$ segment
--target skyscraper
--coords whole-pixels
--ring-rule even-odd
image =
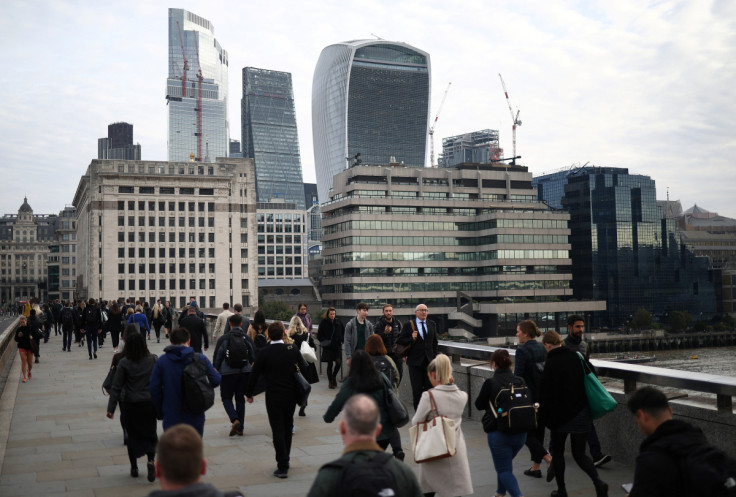
[[[257,197],[259,202],[268,202],[277,197],[293,204],[299,209],[304,209],[304,195],[291,73],[247,67],[242,72],[243,86],[242,107],[242,147],[243,157],[253,158],[255,163]]]
[[[328,202],[334,175],[345,169],[350,158],[358,157],[363,164],[387,164],[392,159],[407,166],[424,167],[425,163],[430,99],[430,59],[429,54],[405,43],[382,40],[354,40],[328,46],[322,51],[314,73],[312,100],[312,120],[315,161],[320,203]]]
[[[182,9],[169,9],[168,43],[169,53],[169,64],[166,93],[169,111],[168,128],[168,161],[188,161],[192,158],[197,161],[207,161],[214,162],[216,157],[227,157],[229,142],[229,124],[227,114],[228,80],[228,55],[214,37],[214,28],[208,20]]]
[[[133,125],[125,122],[119,122],[108,125],[108,137],[98,139],[98,159],[141,160],[141,148],[140,144],[133,144]]]

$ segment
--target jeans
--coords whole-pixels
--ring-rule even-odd
[[[250,373],[239,373],[235,374],[230,374],[222,375],[221,385],[220,383],[221,398],[224,408],[231,422],[238,420],[243,424],[245,413],[245,398],[244,394]],[[233,396],[235,400],[235,404],[233,404]]]
[[[73,329],[64,329],[62,326],[62,337],[63,349],[65,350],[70,349],[71,343],[72,343],[72,339]]]
[[[92,356],[94,347],[94,354],[98,353],[97,352],[97,340],[98,330],[96,326],[86,327],[85,331],[87,342],[89,356]]]
[[[501,495],[505,495],[507,491],[512,497],[518,497],[522,495],[517,480],[513,474],[513,459],[525,444],[527,433],[515,434],[509,434],[498,431],[488,433],[488,444],[491,452],[495,470],[497,474],[497,487],[496,494]]]

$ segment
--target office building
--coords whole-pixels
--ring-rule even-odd
[[[419,302],[428,304],[432,318],[440,321],[440,329],[467,336],[466,332],[481,336],[513,335],[518,322],[526,318],[535,319],[543,329],[563,327],[566,314],[602,310],[604,302],[572,301],[569,215],[551,211],[537,200],[531,184],[532,175],[522,166],[463,164],[453,168],[420,168],[401,166],[355,166],[336,175],[329,203],[322,205],[323,225],[323,306],[335,306],[342,317],[353,317],[356,304],[361,301],[371,304],[372,315],[379,315],[382,304],[390,302],[401,319],[411,316]],[[470,300],[476,304],[461,309],[457,302]]]
[[[168,300],[177,308],[183,307],[193,295],[203,309],[216,310],[224,302],[241,303],[249,314],[257,304],[256,229],[253,161],[248,159],[220,157],[213,163],[134,161],[92,161],[78,186],[73,202],[77,215],[77,297],[82,298],[103,298],[108,300],[132,297],[151,302],[157,299]]]
[[[453,167],[462,163],[476,163],[487,164],[502,158],[503,152],[499,144],[499,135],[497,130],[487,129],[468,133],[451,137],[443,138],[442,143],[442,152],[439,158],[438,163],[439,167]]]
[[[305,204],[307,207],[307,230],[309,242],[320,242],[322,232],[321,225],[321,215],[318,198],[317,185],[304,183]],[[309,243],[311,253],[314,248],[314,243]]]
[[[358,162],[369,166],[397,162],[408,166],[425,167],[430,101],[430,54],[404,43],[381,40],[356,40],[331,45],[322,50],[314,74],[312,92],[312,122],[315,162],[320,203],[327,202],[334,175],[346,169],[349,163]]]
[[[298,209],[294,203],[286,202],[280,199],[269,202],[258,202],[257,207],[258,277],[262,279],[290,279],[307,277],[307,265],[306,248],[307,244],[306,213],[303,209]]]
[[[239,140],[230,139],[229,152],[229,157],[238,158],[243,157],[242,153]]]
[[[168,160],[174,162],[197,161],[214,162],[216,157],[227,157],[229,144],[229,124],[227,112],[228,92],[228,53],[220,45],[214,34],[214,27],[210,21],[186,10],[173,8],[168,10],[168,75],[166,85],[166,96],[168,108]]]
[[[141,160],[141,148],[140,144],[133,144],[133,125],[123,122],[119,122],[108,125],[108,137],[98,139],[98,159]]]
[[[73,300],[76,283],[76,212],[73,206],[68,205],[59,213],[56,234],[56,242],[49,244],[48,269],[48,299]]]
[[[241,105],[242,113],[242,148],[244,157],[253,158],[255,162],[257,197],[259,202],[268,202],[274,199],[282,199],[287,202],[295,204],[298,209],[305,209],[301,165],[291,73],[247,67],[242,70],[243,89]]]

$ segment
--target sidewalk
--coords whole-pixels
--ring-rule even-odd
[[[129,477],[129,464],[117,413],[112,421],[105,417],[107,398],[100,389],[112,356],[112,348],[109,339],[98,354],[99,360],[88,360],[87,350],[73,345],[71,353],[61,352],[61,338],[52,336],[48,344],[42,344],[40,364],[34,365],[32,381],[21,384],[20,359],[16,356],[0,406],[0,453],[4,450],[4,460],[0,454],[0,496],[6,497],[39,495],[76,497],[145,496],[159,485],[146,482],[145,471],[136,479]],[[306,417],[296,417],[289,479],[275,479],[271,474],[276,467],[263,396],[256,397],[255,403],[246,405],[245,437],[228,437],[230,424],[219,400],[219,390],[215,406],[208,411],[204,438],[208,469],[205,479],[222,490],[239,489],[248,497],[305,496],[321,464],[339,457],[343,446],[335,423],[325,424],[321,417],[337,391],[328,390],[324,380],[314,385]],[[484,433],[479,422],[463,421],[463,428],[468,450],[475,495],[495,495],[496,476]],[[522,475],[530,465],[528,451],[524,447],[514,462],[514,472],[526,497],[544,497],[556,488],[554,484]],[[600,469],[601,477],[609,484],[611,496],[623,496],[620,485],[633,479],[633,468],[614,461]],[[567,492],[571,496],[594,496],[592,484],[577,467],[567,452]],[[401,429],[408,462],[410,459],[408,426]],[[161,355],[164,345],[154,341],[148,341],[151,352]],[[141,459],[138,466],[145,469],[145,462]],[[418,465],[409,463],[418,473]]]

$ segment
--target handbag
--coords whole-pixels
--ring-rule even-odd
[[[577,352],[583,367],[584,375],[584,382],[586,395],[592,418],[597,419],[616,409],[618,403],[603,386],[593,372],[589,368],[586,361],[581,354]]]
[[[313,363],[317,362],[316,354],[314,349],[308,345],[307,340],[303,340],[300,346],[300,352],[305,360],[309,363]]]
[[[431,390],[428,392],[431,405],[430,418],[415,425],[410,428],[411,444],[413,449],[415,462],[420,463],[451,457],[456,454],[456,429],[454,420],[438,414],[437,408]]]
[[[116,366],[111,366],[105,379],[102,385],[103,394],[109,395],[112,385],[114,377],[116,370]]]
[[[409,421],[409,415],[405,406],[391,386],[384,384],[384,401],[392,424],[397,428],[405,426]]]
[[[414,341],[412,341],[407,344],[399,344],[397,341],[394,345],[391,352],[398,357],[407,357],[411,348],[413,347]],[[413,331],[417,331],[413,319],[410,323]]]
[[[301,373],[299,366],[295,363],[295,370],[293,374],[296,386],[297,404],[301,407],[305,407],[307,404],[309,395],[311,392],[311,386]]]

